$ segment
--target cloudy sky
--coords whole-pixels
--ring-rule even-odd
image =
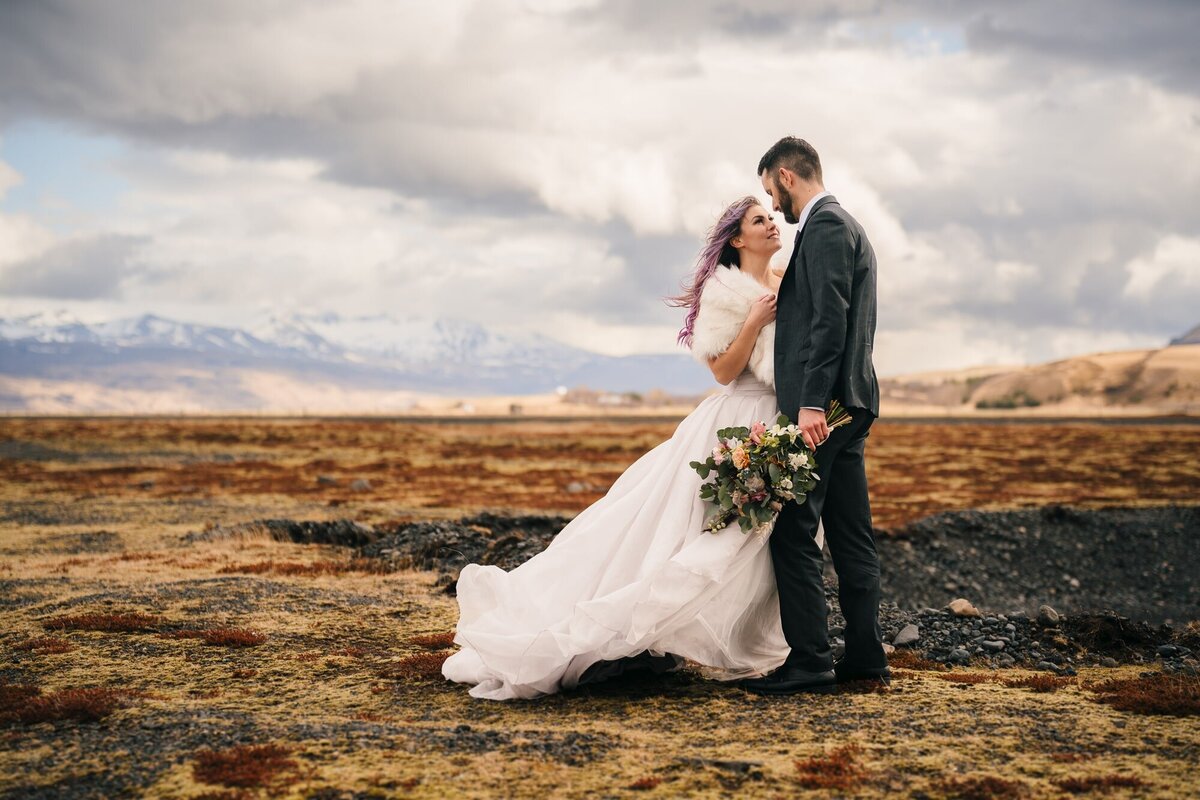
[[[659,299],[678,287],[716,214],[734,197],[760,191],[754,169],[761,152],[782,134],[802,135],[821,151],[828,187],[864,225],[880,257],[880,318],[876,354],[880,374],[985,363],[1031,362],[1096,350],[1159,345],[1200,320],[1200,3],[1187,0],[1021,2],[800,2],[496,0],[433,3],[209,0],[191,3],[103,0],[0,1],[0,316],[68,308],[86,320],[151,312],[192,321],[237,325],[270,310],[474,319],[496,330],[536,332],[606,353],[670,352],[681,315]]]

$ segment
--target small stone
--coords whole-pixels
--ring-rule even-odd
[[[952,650],[949,656],[949,660],[958,663],[967,663],[970,659],[970,653],[966,650],[961,648],[957,648]]]
[[[569,493],[580,493],[586,490],[586,486],[582,482],[576,481],[572,481],[565,486],[565,491]]]
[[[906,646],[916,643],[920,638],[919,626],[910,623],[906,625],[898,632],[893,640],[894,646]]]
[[[1175,656],[1178,652],[1178,648],[1173,645],[1163,645],[1157,648],[1157,656],[1164,658],[1169,658]]]
[[[317,475],[316,481],[318,485],[332,486],[336,486],[339,482],[336,477],[328,475]]]
[[[1003,653],[996,657],[996,664],[1001,667],[1008,668],[1015,666],[1016,662],[1012,656],[1005,653]]]
[[[964,617],[979,617],[981,615],[977,608],[969,601],[964,598],[957,598],[948,604],[948,609],[957,616]]]
[[[353,491],[361,492],[362,491],[368,491],[372,488],[369,480],[362,478],[358,478],[350,483],[349,488]]]
[[[1100,659],[1100,665],[1107,668],[1114,668],[1118,666],[1118,662],[1114,658],[1106,656]]]
[[[894,653],[896,648],[892,645],[887,643],[883,643],[882,647],[885,653],[886,654],[890,654]]]
[[[1034,669],[1045,671],[1048,671],[1057,673],[1059,669],[1056,665],[1048,661],[1039,661]]]
[[[993,652],[998,652],[1004,649],[1005,645],[1004,641],[992,640],[985,640],[980,644],[984,649]]]
[[[1048,605],[1040,605],[1038,612],[1038,622],[1045,626],[1057,626],[1061,620],[1060,614],[1052,607]]]

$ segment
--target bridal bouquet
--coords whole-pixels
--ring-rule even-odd
[[[782,413],[771,427],[760,421],[747,427],[729,427],[717,431],[718,444],[704,462],[692,461],[689,466],[696,470],[705,481],[700,488],[699,498],[715,505],[716,509],[706,521],[705,529],[712,532],[722,530],[735,520],[744,533],[764,530],[788,501],[803,503],[818,479],[814,454],[805,444],[799,429]],[[836,399],[825,415],[830,430],[851,423],[851,417]]]

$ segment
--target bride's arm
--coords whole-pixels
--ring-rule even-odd
[[[739,332],[727,349],[720,354],[709,358],[708,365],[718,383],[726,385],[739,376],[746,367],[754,348],[759,332],[775,318],[776,300],[775,295],[764,295],[752,305],[750,311]]]

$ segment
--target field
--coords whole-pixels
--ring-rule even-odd
[[[2,796],[311,797],[575,796],[1194,797],[1200,789],[1200,721],[1195,682],[1154,683],[1142,665],[1080,669],[1074,678],[1018,681],[1035,673],[971,666],[948,673],[912,659],[888,691],[863,686],[828,697],[764,700],[686,670],[663,678],[636,678],[528,704],[478,702],[437,676],[455,621],[455,603],[426,571],[389,572],[334,547],[273,541],[264,535],[184,542],[185,535],[259,519],[351,519],[382,527],[419,519],[452,519],[481,510],[572,515],[598,498],[627,465],[672,433],[671,420],[439,422],[333,419],[8,419],[0,423],[0,792]],[[937,511],[1067,504],[1092,508],[1195,503],[1200,490],[1200,425],[1178,424],[883,422],[873,428],[868,451],[875,520],[883,535]],[[1126,705],[1108,703],[1115,679],[1129,680]]]

